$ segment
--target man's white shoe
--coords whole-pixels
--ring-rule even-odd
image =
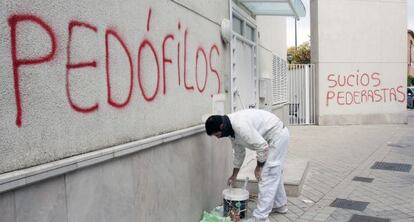
[[[284,205],[282,206],[277,208],[273,208],[271,212],[272,213],[286,214],[288,211],[288,209],[286,205]]]
[[[269,222],[269,219],[268,218],[264,219],[258,219],[254,217],[253,217],[251,218],[250,218],[246,220],[242,221],[245,222]]]

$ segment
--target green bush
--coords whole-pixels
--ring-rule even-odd
[[[311,58],[311,51],[310,42],[304,42],[304,43],[298,46],[297,48],[293,47],[290,47],[289,46],[287,54],[291,56],[291,61],[289,61],[289,64],[310,64]]]

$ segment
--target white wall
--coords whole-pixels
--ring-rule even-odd
[[[406,1],[398,0],[387,1],[341,0],[332,1],[328,0],[312,0],[311,5],[312,53],[312,63],[316,62],[319,82],[319,125],[330,124],[386,123],[402,123],[406,122],[405,108],[406,104],[405,92],[406,80],[405,68],[406,10]],[[347,81],[344,86],[344,79]]]
[[[41,222],[110,222],[163,221],[190,222],[199,221],[204,211],[209,211],[218,205],[223,204],[221,193],[227,187],[226,182],[232,168],[232,162],[227,160],[231,153],[230,142],[211,138],[202,133],[188,138],[176,141],[120,158],[62,175],[11,191],[0,193],[0,221],[5,222],[15,221],[20,222],[32,221]]]
[[[259,33],[258,46],[258,56],[259,60],[258,65],[259,76],[262,78],[268,78],[273,79],[272,71],[273,67],[273,55],[276,55],[285,60],[287,55],[286,24],[286,17],[280,16],[256,16],[257,28]],[[260,107],[264,109],[270,109],[274,113],[287,124],[288,122],[288,116],[286,110],[287,106],[281,105],[276,106],[272,106],[273,102],[272,94],[268,93],[266,94],[271,98],[260,99]],[[272,87],[271,83],[268,87]],[[266,89],[266,87],[262,89]]]
[[[134,1],[91,0],[69,1],[18,0],[20,1],[0,1],[0,216],[0,221],[54,221],[58,222],[147,221],[198,221],[204,212],[222,203],[221,193],[231,172],[231,152],[229,141],[221,141],[207,136],[201,124],[203,114],[212,113],[212,95],[223,91],[225,75],[229,75],[230,63],[228,47],[222,43],[220,36],[220,22],[229,16],[229,3],[225,0],[205,1],[200,3],[184,0]],[[75,27],[70,35],[71,23]]]
[[[93,0],[69,1],[18,0],[20,1],[0,1],[0,117],[0,173],[27,167],[140,139],[200,124],[202,115],[211,112],[211,95],[223,90],[223,78],[229,68],[228,51],[220,39],[220,21],[229,15],[228,1],[215,1],[211,3],[195,4],[191,1],[132,1]],[[75,24],[71,38],[69,34],[70,24]],[[81,22],[82,26],[76,26],[77,22]]]
[[[287,49],[286,42],[286,17],[270,16],[257,16],[256,19],[257,25],[257,29],[259,33],[258,45],[259,63],[259,76],[263,77],[272,78],[272,53],[286,60]]]

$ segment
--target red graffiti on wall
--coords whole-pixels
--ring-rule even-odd
[[[68,31],[69,35],[67,45],[67,49],[66,78],[66,91],[68,100],[71,107],[76,111],[84,113],[94,112],[98,109],[99,105],[98,103],[93,104],[88,107],[82,107],[74,102],[72,96],[71,97],[70,82],[70,71],[73,69],[78,69],[92,67],[92,68],[96,68],[97,64],[95,60],[87,62],[71,63],[71,45],[73,34],[74,27],[75,28],[85,28],[93,31],[97,34],[97,28],[94,26],[90,24],[83,22],[75,21],[71,21],[68,26]]]
[[[172,34],[167,34],[169,35],[165,36],[162,44],[162,49],[163,67],[163,94],[166,94],[166,64],[172,64],[172,62],[171,58],[167,58],[166,55],[165,48],[166,50],[166,44],[169,39],[174,40],[174,35]]]
[[[184,41],[182,45],[179,37],[177,39],[175,34],[170,32],[161,38],[160,47],[162,51],[161,54],[157,52],[157,41],[144,37],[139,43],[137,49],[137,55],[136,65],[133,61],[131,51],[127,44],[115,28],[108,28],[104,30],[105,63],[107,99],[107,103],[111,106],[118,109],[126,107],[130,102],[134,88],[134,76],[138,77],[138,88],[145,101],[150,102],[155,100],[160,93],[160,82],[162,85],[162,95],[168,94],[167,83],[171,81],[167,71],[167,66],[177,67],[177,79],[178,86],[181,86],[181,76],[183,74],[184,90],[194,92],[194,85],[190,81],[189,76],[193,75],[199,93],[205,93],[208,83],[208,77],[212,73],[217,80],[217,93],[221,93],[221,85],[220,74],[217,68],[217,63],[219,63],[220,50],[216,44],[212,44],[208,51],[201,45],[192,51],[195,56],[194,73],[190,72],[187,64],[190,47],[188,47],[189,29],[182,26],[179,20],[177,26],[178,33],[183,34]],[[10,27],[11,44],[11,54],[13,70],[16,107],[16,126],[22,127],[22,118],[24,111],[21,96],[21,92],[19,67],[24,66],[41,64],[45,64],[53,60],[59,51],[57,47],[58,41],[53,29],[48,23],[38,16],[25,14],[11,15],[8,19],[8,23]],[[66,44],[66,70],[65,77],[66,95],[69,106],[75,111],[81,113],[93,113],[98,111],[100,104],[97,102],[90,104],[77,104],[72,92],[76,89],[71,88],[70,75],[78,69],[97,69],[99,62],[99,58],[74,63],[73,60],[77,56],[72,54],[72,43],[74,38],[82,39],[83,35],[74,35],[74,29],[83,29],[99,35],[101,34],[96,26],[87,22],[73,20],[68,23],[68,38]],[[33,23],[36,27],[40,28],[49,36],[51,49],[47,54],[32,58],[20,58],[17,53],[25,49],[19,46],[17,39],[20,30],[28,26],[18,27],[19,25],[28,23]],[[130,84],[124,99],[114,99],[113,94],[111,75],[116,75],[109,70],[112,65],[111,60],[111,44],[119,44],[123,49],[125,57],[129,63]],[[142,67],[144,58],[154,62],[155,68],[152,74]],[[151,29],[151,24],[152,9],[149,8],[146,27],[148,33]],[[155,84],[147,87],[145,78],[155,79]],[[167,53],[175,47],[170,47],[176,43],[177,49],[176,55]],[[134,75],[134,66],[137,67],[137,75]],[[183,44],[183,54],[181,49]],[[205,68],[200,71],[200,67]],[[184,29],[184,33],[180,32]]]
[[[349,105],[369,103],[378,103],[397,102],[401,103],[405,102],[405,97],[404,88],[402,85],[390,88],[381,86],[382,82],[380,73],[374,72],[370,74],[357,72],[347,75],[340,75],[330,74],[326,77],[329,83],[328,87],[331,89],[326,92],[326,106],[329,106],[331,102],[341,105]]]
[[[145,40],[141,42],[138,52],[138,80],[142,95],[146,101],[153,101],[156,96],[158,91],[160,75],[160,71],[158,57],[154,47],[151,41],[144,39]],[[142,81],[142,71],[141,67],[142,59],[142,51],[147,45],[152,53],[152,54],[157,66],[156,80],[156,87],[153,94],[149,97],[145,91]]]
[[[217,77],[217,81],[220,83],[220,75],[216,69],[212,67],[212,58],[213,48],[214,50],[217,54],[217,55],[221,54],[219,52],[218,46],[214,44],[214,45],[211,46],[209,56],[209,60],[210,68],[211,72],[215,73],[216,77]],[[222,84],[218,84],[218,89],[217,93],[220,93],[221,91],[221,85]]]
[[[187,74],[186,70],[187,72],[186,66],[187,68],[187,41],[188,31],[186,28],[184,36],[184,83],[185,89],[190,90],[194,90],[194,87],[190,85],[187,84]]]
[[[126,106],[129,102],[131,98],[132,94],[133,86],[133,64],[131,55],[129,50],[124,41],[117,33],[117,32],[111,29],[107,29],[106,31],[105,38],[105,46],[106,56],[105,54],[106,62],[106,66],[107,86],[107,90],[108,100],[107,100],[109,104],[117,108],[122,108]],[[112,93],[110,79],[110,68],[109,51],[110,53],[109,46],[109,36],[113,36],[121,45],[125,52],[127,56],[130,67],[130,87],[129,87],[127,99],[123,102],[116,102],[112,97]]]
[[[180,66],[181,66],[180,59],[181,56],[180,51],[180,42],[178,42],[177,45],[177,70],[178,80],[178,84],[181,85],[181,80],[180,75],[181,77]],[[178,22],[178,30],[181,31],[181,24],[182,23]]]
[[[20,80],[19,67],[25,65],[34,65],[44,63],[50,61],[54,58],[56,52],[57,46],[57,41],[51,27],[45,22],[37,16],[23,14],[21,15],[13,15],[9,17],[8,21],[11,31],[10,30],[11,38],[11,52],[13,69],[14,83],[15,95],[17,115],[16,116],[16,125],[21,128],[22,122],[22,104],[21,99],[20,86],[19,82]],[[19,23],[34,23],[38,25],[46,31],[50,38],[51,44],[51,49],[49,53],[40,57],[36,58],[27,59],[23,58],[19,58],[17,54],[17,27]]]
[[[150,29],[150,22],[152,11],[152,10],[153,9],[149,8],[147,20],[147,31],[151,30]]]
[[[197,50],[196,57],[196,63],[195,61],[196,66],[195,70],[196,82],[197,87],[199,91],[199,92],[203,92],[206,86],[207,82],[207,75],[208,73],[207,68],[208,70],[207,58],[206,54],[203,48],[201,47],[200,46]],[[205,64],[205,75],[204,84],[202,88],[200,88],[198,80],[198,67],[199,53],[201,52],[204,58]]]

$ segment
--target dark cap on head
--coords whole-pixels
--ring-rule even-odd
[[[220,115],[212,115],[206,120],[205,125],[206,133],[210,136],[214,133],[220,131],[221,131],[220,126],[223,122],[223,117]]]

